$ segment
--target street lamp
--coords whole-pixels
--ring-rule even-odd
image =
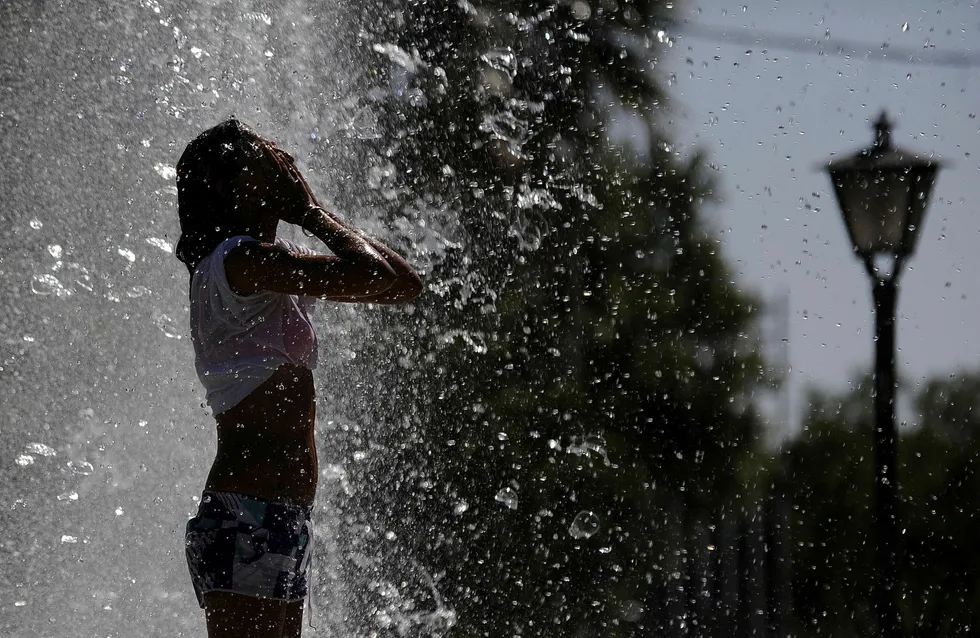
[[[892,145],[890,123],[883,111],[876,123],[874,145],[850,156],[830,161],[827,166],[855,253],[862,260],[871,279],[876,320],[874,454],[875,470],[875,494],[873,529],[876,537],[875,572],[875,602],[880,638],[898,638],[902,633],[900,612],[898,508],[897,443],[894,409],[895,385],[895,313],[898,280],[903,270],[904,261],[912,255],[940,163],[936,160]]]

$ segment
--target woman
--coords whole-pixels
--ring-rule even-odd
[[[198,601],[205,610],[209,638],[301,636],[303,599],[306,595],[311,536],[310,516],[319,472],[314,439],[315,397],[312,370],[316,366],[317,340],[310,318],[313,298],[347,302],[405,303],[421,293],[421,280],[402,257],[320,207],[289,154],[236,120],[228,120],[201,134],[187,146],[177,166],[178,206],[182,234],[175,253],[190,271],[190,322],[197,370],[217,423],[217,452],[196,517],[188,521],[186,538],[188,563]],[[275,237],[280,220],[297,225],[324,243],[334,255],[318,255]]]

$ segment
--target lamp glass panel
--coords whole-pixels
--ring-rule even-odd
[[[897,253],[902,251],[904,234],[907,228],[911,198],[910,185],[907,172],[878,172],[862,171],[835,175],[835,184],[845,220],[856,248],[860,253]]]

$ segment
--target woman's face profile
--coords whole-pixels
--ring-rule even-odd
[[[258,137],[247,143],[251,147],[237,158],[239,168],[232,181],[232,185],[235,195],[236,212],[248,226],[264,226],[278,220],[283,178],[287,179],[273,154],[284,154],[272,141]]]

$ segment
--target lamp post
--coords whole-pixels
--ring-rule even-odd
[[[895,421],[895,313],[898,283],[905,261],[913,254],[917,238],[939,166],[939,161],[894,146],[891,141],[891,125],[883,111],[876,123],[874,145],[850,156],[830,161],[827,166],[854,250],[863,263],[871,280],[876,320],[874,386],[875,402],[874,446],[875,480],[873,529],[876,543],[875,549],[874,602],[878,619],[878,635],[882,638],[897,638],[901,636],[899,565],[899,489],[897,473],[897,437]]]

